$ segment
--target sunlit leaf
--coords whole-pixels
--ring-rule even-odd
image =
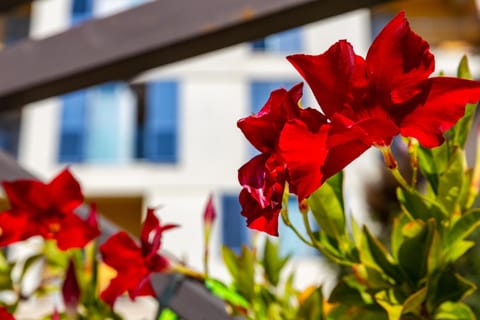
[[[460,319],[465,320],[475,320],[476,318],[473,312],[469,306],[461,302],[455,302],[449,301],[440,305],[435,314],[433,320],[456,320]]]

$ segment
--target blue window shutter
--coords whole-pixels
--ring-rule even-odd
[[[241,214],[241,208],[237,194],[225,194],[221,196],[222,216],[222,232],[223,244],[228,247],[237,252],[239,252],[243,244],[248,244],[248,229],[246,226],[246,220]]]
[[[0,149],[7,152],[11,155],[15,157],[17,156],[18,152],[19,133],[21,120],[21,113],[17,111],[10,111],[2,114],[2,117],[0,117]]]
[[[61,118],[59,156],[58,157],[59,162],[82,162],[84,159],[85,133],[86,119],[87,91],[82,90],[67,94],[61,97],[63,104]]]
[[[72,0],[71,15],[71,25],[76,25],[91,18],[93,14],[93,0]]]
[[[145,127],[143,129],[143,155],[146,160],[164,163],[176,163],[178,159],[178,132],[177,128],[178,90],[178,84],[174,81],[161,81],[149,83],[147,87]]]

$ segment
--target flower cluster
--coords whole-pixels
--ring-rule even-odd
[[[321,109],[303,108],[299,104],[302,96],[302,84],[298,84],[289,90],[281,89],[272,92],[269,99],[259,113],[239,120],[238,125],[247,138],[261,153],[239,169],[238,177],[243,189],[240,194],[242,213],[247,219],[248,227],[278,236],[278,218],[282,205],[282,199],[286,182],[289,187],[289,191],[297,195],[300,201],[307,198],[329,178],[341,170],[372,146],[379,148],[384,154],[387,165],[392,168],[397,166],[389,148],[393,138],[398,135],[416,139],[423,147],[432,148],[440,145],[444,140],[444,134],[463,116],[466,103],[474,103],[480,100],[480,82],[448,77],[430,77],[435,67],[434,57],[427,42],[411,30],[405,15],[402,11],[387,24],[373,42],[365,58],[355,54],[352,45],[344,40],[338,41],[325,52],[319,55],[295,54],[287,58],[309,85]]]
[[[82,266],[74,261],[79,249],[83,249],[100,235],[95,205],[91,205],[91,210],[86,219],[82,219],[76,211],[85,201],[80,186],[68,169],[65,169],[48,184],[35,180],[18,180],[11,182],[3,182],[3,187],[12,208],[0,213],[0,246],[4,247],[30,238],[34,236],[39,236],[59,249],[61,258],[68,257],[62,290],[62,294],[67,315],[76,318],[81,298],[94,299],[94,297],[87,297],[86,286],[79,283],[78,271]],[[149,279],[153,273],[168,271],[169,261],[160,253],[162,233],[177,226],[172,224],[161,225],[153,210],[149,208],[141,232],[139,245],[123,230],[110,237],[99,248],[104,263],[118,272],[111,282],[99,295],[100,299],[112,308],[107,312],[106,318],[111,315],[116,299],[126,291],[133,300],[136,296],[155,295]],[[9,319],[7,310],[0,307],[0,319]],[[47,260],[55,256],[45,249]],[[55,309],[53,319],[60,319],[59,312]],[[88,267],[83,270],[87,273],[98,272]],[[97,284],[93,282],[93,294],[97,294]],[[92,261],[97,259],[94,251]],[[97,264],[90,260],[90,264]],[[96,276],[91,278],[96,281]]]

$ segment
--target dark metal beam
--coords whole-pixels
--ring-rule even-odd
[[[0,13],[2,12],[6,12],[19,6],[25,4],[30,3],[34,0],[1,0],[0,3]]]
[[[91,21],[45,40],[27,40],[4,50],[0,54],[0,111],[19,107],[23,104],[107,81],[128,79],[145,70],[191,57],[294,27],[359,8],[371,6],[388,0],[250,0],[235,1],[213,0],[193,1],[189,0],[173,0],[169,1],[155,1],[107,18]]]

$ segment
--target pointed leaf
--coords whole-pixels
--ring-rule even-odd
[[[324,232],[330,237],[334,239],[340,239],[341,235],[345,234],[345,219],[343,205],[343,197],[342,192],[343,176],[342,172],[340,172],[332,177],[317,190],[308,198],[308,203],[315,219],[321,230]]]
[[[427,198],[416,191],[401,189],[399,188],[397,191],[397,196],[403,210],[413,219],[420,219],[426,222],[428,219],[433,217],[440,226],[443,219],[447,216],[447,212],[438,204],[432,199]]]
[[[449,212],[453,212],[458,201],[462,190],[465,168],[465,156],[463,152],[460,148],[455,148],[454,152],[452,153],[447,167],[440,175],[437,201]]]
[[[459,120],[452,130],[454,131],[453,138],[454,143],[462,148],[464,147],[473,122],[473,120],[476,108],[476,105],[472,104],[468,104],[466,107],[464,116]],[[458,67],[457,75],[459,78],[471,80],[473,79],[472,75],[469,68],[467,56],[463,56],[460,63]]]
[[[238,263],[236,254],[230,248],[226,246],[222,246],[222,256],[224,263],[233,279],[236,279],[238,275]]]
[[[321,287],[318,287],[301,303],[296,315],[296,319],[315,320],[320,320],[324,319],[323,312],[323,296]]]
[[[205,280],[205,284],[206,288],[212,292],[212,294],[229,303],[234,306],[239,307],[246,308],[246,309],[250,308],[250,305],[246,299],[241,295],[234,290],[228,287],[220,281],[209,278]]]
[[[415,287],[422,278],[426,275],[428,266],[428,258],[432,241],[435,225],[432,219],[420,229],[417,231],[415,235],[403,241],[403,242],[399,249],[398,260],[400,266],[407,275],[413,286]]]
[[[460,217],[453,226],[447,233],[445,239],[445,245],[448,247],[454,246],[457,241],[463,240],[466,238],[480,226],[480,209],[473,209]]]
[[[375,301],[383,308],[384,308],[388,315],[388,320],[399,320],[401,316],[403,307],[401,303],[392,290],[378,292],[375,296]]]
[[[364,231],[369,248],[373,259],[383,272],[389,276],[397,281],[401,281],[402,277],[397,265],[394,264],[392,258],[386,249],[369,231],[365,226]]]
[[[429,293],[428,303],[431,308],[435,308],[445,302],[450,301],[459,301],[472,293],[476,288],[475,284],[466,279],[459,274],[450,270],[444,270],[438,277],[435,282],[430,284]]]
[[[418,315],[420,315],[422,302],[423,303],[425,301],[427,294],[427,288],[425,287],[410,295],[403,303],[403,307],[402,314],[406,314],[411,313]]]
[[[442,304],[437,310],[434,316],[434,320],[456,320],[460,319],[465,320],[477,320],[473,312],[469,306],[461,302],[453,302],[449,301]]]

